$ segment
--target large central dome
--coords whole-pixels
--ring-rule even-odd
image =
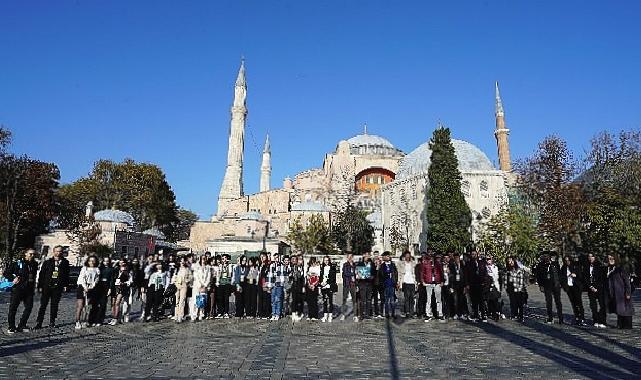
[[[486,155],[476,146],[468,142],[461,140],[452,139],[452,141],[458,161],[458,169],[462,172],[495,170],[494,166]],[[402,180],[427,171],[431,163],[431,150],[429,146],[429,142],[425,142],[403,158],[399,164],[399,170],[396,176],[396,180]]]

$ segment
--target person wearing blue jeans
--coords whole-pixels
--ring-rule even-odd
[[[274,253],[272,262],[269,266],[267,277],[267,286],[271,293],[272,312],[272,316],[271,320],[275,321],[280,319],[282,311],[284,293],[284,289],[283,287],[288,279],[289,275],[289,268],[280,261],[280,254]]]
[[[387,251],[383,253],[383,261],[377,273],[378,278],[378,282],[384,289],[384,306],[385,316],[395,318],[396,298],[395,292],[398,288],[398,272],[395,264],[391,260],[391,253]]]
[[[276,320],[280,318],[282,310],[284,294],[284,289],[282,285],[275,285],[271,290],[272,315],[272,319]]]

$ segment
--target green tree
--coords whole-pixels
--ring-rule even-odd
[[[428,186],[426,215],[427,221],[427,246],[440,252],[445,252],[453,250],[460,250],[470,242],[471,238],[470,230],[471,220],[471,212],[461,190],[461,174],[458,168],[458,160],[451,139],[449,128],[439,126],[434,132],[430,141],[431,157],[431,163],[428,173],[429,188]]]
[[[331,237],[334,244],[343,252],[348,251],[358,254],[370,251],[374,243],[374,228],[366,219],[367,214],[364,210],[360,210],[349,202],[346,207],[334,215],[334,222],[331,233]]]
[[[177,240],[189,240],[191,226],[199,220],[198,215],[191,211],[180,207],[177,211],[177,219],[178,221],[174,229],[176,232]]]
[[[60,175],[56,165],[31,159],[25,156],[19,157],[9,154],[1,154],[0,159],[0,224],[3,228],[0,232],[2,239],[2,252],[5,259],[11,260],[18,249],[32,246],[37,235],[46,231],[48,226],[56,211],[56,192]]]
[[[585,160],[586,170],[581,176],[586,204],[582,218],[581,244],[584,250],[602,255],[613,252],[625,256],[636,256],[637,260],[641,259],[641,200],[641,131],[622,131],[617,134],[603,132],[591,139],[591,148]]]
[[[166,235],[168,240],[175,241],[179,236],[179,229],[182,228],[175,199],[175,195],[161,169],[156,165],[144,163],[137,163],[129,158],[121,163],[105,160],[97,161],[90,175],[63,187],[61,195],[66,206],[63,218],[66,222],[81,219],[85,203],[93,200],[96,210],[114,207],[132,214],[141,230],[156,226]]]
[[[529,266],[533,265],[536,261],[539,250],[540,242],[537,237],[537,225],[532,213],[526,209],[523,205],[512,203],[507,207],[484,223],[481,227],[479,234],[478,243],[482,250],[491,254],[495,257],[497,262],[503,262],[509,256],[514,256]]]
[[[321,214],[315,214],[310,217],[306,225],[303,225],[301,216],[297,217],[290,226],[290,230],[288,235],[288,239],[294,246],[305,254],[324,253],[329,253],[333,250],[330,238],[330,233],[328,225]]]

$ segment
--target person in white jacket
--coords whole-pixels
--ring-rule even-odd
[[[199,259],[197,264],[194,264],[193,271],[193,291],[194,295],[190,304],[190,313],[192,321],[196,321],[198,318],[202,320],[204,316],[204,308],[200,309],[196,306],[197,296],[204,289],[205,293],[208,294],[212,279],[212,271],[207,261],[208,258],[203,254]]]
[[[415,272],[416,264],[413,258],[410,251],[404,251],[401,262],[398,265],[398,274],[399,280],[402,284],[401,288],[403,292],[404,298],[403,310],[402,317],[406,317],[409,318],[413,316],[415,294],[416,288],[416,277]]]
[[[168,277],[167,272],[164,271],[162,263],[155,263],[155,271],[150,275],[148,283],[148,296],[147,301],[151,306],[150,313],[144,321],[147,322],[151,321],[158,322],[160,315],[160,310],[163,300],[164,292],[168,285]]]
[[[85,323],[85,327],[90,323],[96,323],[97,311],[95,289],[99,280],[100,270],[98,267],[98,258],[94,255],[88,257],[78,276],[76,296],[77,301],[76,306],[76,311],[75,315],[76,319],[75,329],[81,329],[83,326],[82,319],[83,309],[91,304],[92,306],[90,316]]]
[[[182,322],[184,317],[185,305],[186,304],[188,288],[193,285],[193,274],[185,257],[180,258],[180,266],[177,273],[172,278],[172,283],[177,287],[176,296],[175,321],[178,323]]]

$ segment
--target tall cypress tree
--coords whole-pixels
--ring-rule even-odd
[[[429,185],[427,193],[427,241],[428,247],[436,251],[445,253],[450,250],[459,250],[470,242],[471,212],[461,190],[461,183],[462,177],[458,167],[458,160],[451,139],[449,128],[439,126],[434,132],[430,142],[431,156],[431,163],[428,173]]]

